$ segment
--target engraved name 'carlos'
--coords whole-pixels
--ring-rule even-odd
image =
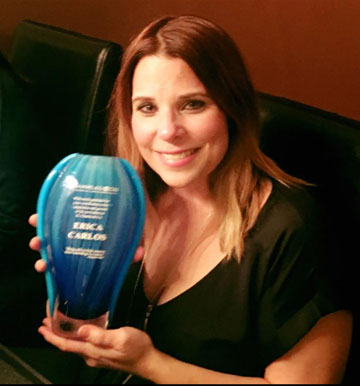
[[[95,223],[75,222],[73,224],[73,228],[67,235],[68,238],[73,239],[88,240],[101,241],[105,241],[107,238],[107,234],[101,233],[104,229],[103,225]]]

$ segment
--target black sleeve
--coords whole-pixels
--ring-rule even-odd
[[[315,324],[322,316],[335,311],[341,309],[340,301],[337,297],[335,289],[331,287],[330,278],[327,274],[326,263],[322,245],[321,226],[316,208],[313,204],[308,202],[305,206],[296,208],[280,205],[273,220],[278,226],[273,227],[272,239],[269,245],[270,250],[262,293],[259,303],[258,316],[259,345],[264,362],[265,367],[274,360],[284,354],[298,342]]]

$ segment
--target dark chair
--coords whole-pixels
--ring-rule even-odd
[[[91,154],[104,154],[105,134],[107,123],[107,107],[114,82],[120,67],[122,48],[116,43],[91,37],[56,27],[29,20],[25,20],[19,23],[14,33],[9,59],[9,67],[17,80],[26,91],[26,97],[31,101],[34,115],[26,121],[18,119],[17,135],[14,130],[12,141],[18,144],[17,148],[26,147],[31,154],[26,160],[26,168],[33,171],[31,181],[32,193],[27,196],[28,201],[26,212],[21,214],[25,225],[29,214],[36,212],[36,201],[43,180],[55,164],[66,155],[75,152]],[[32,343],[31,335],[45,342],[37,331],[45,312],[46,289],[44,276],[36,273],[33,268],[33,261],[40,256],[31,251],[28,246],[28,240],[19,242],[17,247],[17,264],[7,256],[1,256],[2,260],[12,262],[14,273],[11,277],[7,274],[5,280],[1,280],[2,284],[7,283],[7,289],[2,292],[3,301],[13,301],[17,310],[6,313],[8,329],[2,329],[0,336],[0,343],[5,343],[23,360],[31,365],[54,383],[69,383],[76,382],[85,361],[74,355],[68,355],[46,344]],[[14,112],[21,102],[14,97],[11,101],[7,98],[7,108]],[[21,286],[23,297],[16,297],[14,291],[15,286]],[[26,273],[18,274],[17,268],[22,267],[24,262],[28,267]],[[8,192],[8,209],[12,208],[13,192]],[[36,141],[22,140],[36,135]],[[31,235],[35,235],[35,230],[28,225]],[[25,274],[32,279],[25,282],[23,278]],[[10,333],[14,336],[15,340],[9,338]],[[10,146],[10,142],[1,145]],[[32,128],[36,125],[36,133]]]
[[[360,122],[349,119],[289,100],[265,94],[259,94],[259,100],[263,116],[263,124],[261,136],[261,144],[263,151],[272,158],[286,171],[316,185],[309,188],[319,204],[323,214],[327,251],[327,265],[324,269],[330,268],[335,283],[340,289],[345,300],[354,312],[354,337],[347,371],[345,376],[344,383],[351,383],[355,381],[356,359],[359,348],[359,311],[357,281],[358,240],[360,227]]]
[[[107,106],[116,75],[119,71],[122,49],[119,44],[87,36],[55,27],[24,19],[17,27],[14,33],[10,57],[10,61],[15,71],[28,82],[32,90],[39,110],[44,120],[44,146],[50,148],[48,165],[52,167],[57,162],[66,155],[75,152],[91,154],[103,154],[104,148]]]
[[[40,311],[42,316],[46,297],[42,297],[42,306],[38,305],[40,301],[39,294],[44,293],[44,280],[40,280],[33,268],[34,261],[39,255],[28,248],[28,243],[33,231],[27,223],[28,216],[32,211],[38,192],[33,188],[36,184],[39,165],[34,161],[33,154],[38,152],[38,139],[41,128],[33,108],[32,99],[29,94],[26,85],[14,72],[5,57],[0,52],[0,295],[0,343],[33,342],[37,339],[37,334],[31,333],[35,328],[33,324],[41,322]]]

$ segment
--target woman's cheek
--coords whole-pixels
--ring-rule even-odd
[[[145,139],[144,131],[141,128],[136,120],[132,120],[132,130],[134,139],[138,146],[144,143]]]
[[[138,146],[142,146],[145,147],[150,144],[151,141],[154,133],[154,124],[151,118],[149,117],[145,118],[141,117],[134,115],[131,122],[132,123],[132,127],[133,135],[134,139]]]

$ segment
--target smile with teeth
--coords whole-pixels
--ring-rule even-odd
[[[161,154],[165,159],[170,160],[179,160],[187,157],[193,154],[196,150],[197,149],[192,149],[183,152],[175,153],[161,153]]]

